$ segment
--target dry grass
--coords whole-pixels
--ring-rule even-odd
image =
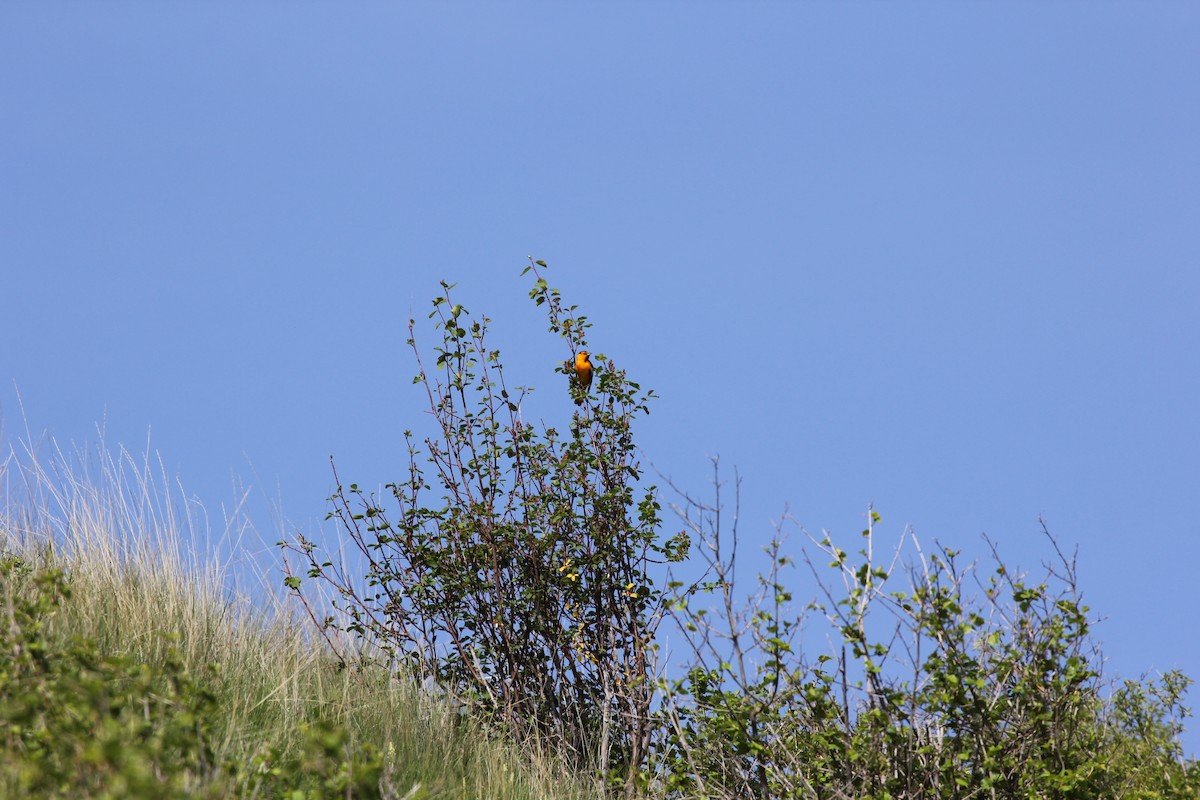
[[[241,543],[256,533],[237,513],[224,521],[218,545],[210,544],[209,516],[167,476],[161,464],[102,447],[66,453],[51,441],[37,451],[26,444],[10,448],[0,470],[0,552],[20,556],[33,564],[64,567],[73,592],[50,626],[54,637],[84,636],[96,640],[102,652],[131,655],[148,663],[161,662],[172,648],[195,675],[212,675],[210,688],[219,698],[222,715],[212,726],[218,754],[246,763],[269,748],[299,747],[305,725],[318,715],[344,725],[353,739],[378,745],[387,756],[389,796],[419,798],[586,798],[597,794],[549,765],[526,764],[500,743],[490,741],[438,700],[375,669],[339,671],[268,582],[279,585],[280,572],[263,576],[263,586],[238,588],[234,580]]]

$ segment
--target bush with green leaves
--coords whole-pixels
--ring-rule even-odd
[[[282,546],[300,555],[304,570],[286,576],[344,666],[376,658],[450,696],[465,710],[534,752],[599,778],[614,790],[671,798],[1192,798],[1200,796],[1200,771],[1178,748],[1188,679],[1177,673],[1108,690],[1074,567],[1048,535],[1055,557],[1036,578],[1006,565],[993,544],[986,567],[946,547],[926,553],[913,535],[881,552],[873,510],[858,546],[842,550],[829,535],[811,539],[803,555],[816,581],[816,600],[796,606],[792,556],[777,534],[766,548],[769,566],[750,589],[736,581],[738,514],[724,511],[714,462],[715,501],[703,503],[675,487],[683,532],[665,536],[656,488],[642,485],[632,426],[653,399],[608,358],[593,353],[599,377],[590,396],[574,385],[563,401],[583,400],[564,433],[522,419],[523,390],[506,384],[499,351],[486,342],[488,318],[471,318],[445,283],[430,315],[441,337],[434,371],[427,371],[411,320],[410,341],[435,425],[429,436],[408,435],[407,473],[378,496],[339,480],[331,514],[364,576],[302,537]],[[551,332],[564,338],[569,357],[586,349],[587,320],[547,285],[534,261],[532,299],[548,313]],[[332,614],[303,592],[305,575],[334,593]],[[690,557],[703,576],[675,581],[671,565]],[[668,619],[675,653],[660,653],[657,634]]]
[[[323,630],[339,629],[364,638],[408,675],[433,682],[473,714],[495,724],[521,744],[631,786],[650,747],[652,692],[649,652],[662,609],[650,572],[653,563],[680,558],[687,542],[662,540],[655,489],[640,487],[641,470],[634,448],[633,423],[651,398],[610,359],[593,353],[598,377],[587,397],[573,384],[563,393],[564,407],[574,410],[566,433],[522,419],[522,401],[528,390],[507,385],[500,352],[487,341],[487,317],[474,318],[451,297],[452,286],[445,283],[430,315],[441,337],[433,372],[426,368],[411,319],[409,344],[418,358],[415,382],[426,389],[435,432],[423,438],[408,433],[408,475],[387,485],[384,499],[339,481],[331,515],[366,566],[362,584],[305,539],[285,545],[303,557],[307,575],[335,588],[340,613],[323,618]],[[530,297],[549,314],[549,330],[563,338],[568,356],[587,349],[588,321],[549,287],[535,262],[528,269],[535,279]],[[300,592],[301,575],[288,575],[287,585]]]
[[[6,788],[23,797],[185,797],[200,778],[216,768],[204,733],[205,717],[215,712],[212,695],[199,686],[174,658],[161,671],[123,658],[102,655],[91,640],[76,640],[64,648],[53,648],[44,633],[47,622],[71,589],[61,569],[35,570],[21,558],[9,558],[0,563],[0,583],[4,596],[5,623],[0,631],[0,718]]]
[[[35,566],[21,557],[7,557],[0,565],[0,797],[138,800],[177,798],[276,797],[301,800],[340,796],[363,798],[400,797],[399,793],[386,793],[384,760],[374,746],[357,742],[351,749],[345,728],[319,717],[307,726],[299,749],[268,745],[247,762],[215,755],[220,713],[214,690],[220,678],[214,667],[205,675],[193,675],[172,650],[160,664],[148,664],[130,656],[103,652],[93,639],[77,637],[65,642],[47,631],[64,602],[71,602],[71,581],[62,568]]]
[[[734,580],[738,530],[722,531],[719,483],[716,500],[709,505],[685,495],[677,510],[698,540],[709,580],[689,586],[677,582],[671,610],[692,651],[683,677],[662,681],[664,730],[644,781],[666,796],[752,798],[1065,798],[1128,797],[1194,798],[1200,795],[1200,768],[1183,757],[1177,738],[1188,710],[1180,703],[1190,681],[1177,671],[1145,684],[1129,682],[1107,699],[1100,672],[1101,661],[1077,584],[1074,559],[1064,555],[1046,532],[1056,557],[1036,580],[1005,565],[993,544],[989,572],[946,547],[927,554],[910,533],[881,559],[876,541],[879,516],[872,510],[856,555],[839,548],[827,534],[808,543],[823,565],[804,555],[819,588],[817,599],[797,614],[784,572],[794,564],[778,535],[766,547],[770,568],[742,600]],[[813,642],[822,618],[829,633]]]

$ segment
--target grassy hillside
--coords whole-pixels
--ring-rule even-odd
[[[149,464],[102,452],[80,460],[55,451],[45,459],[28,451],[10,456],[3,466],[0,547],[0,797],[208,797],[583,798],[589,793],[558,774],[521,765],[512,752],[484,737],[438,701],[375,670],[337,670],[301,624],[282,607],[256,607],[234,589],[228,570],[193,543],[203,540],[181,495]]]
[[[439,700],[374,668],[342,669],[324,642],[312,640],[313,625],[274,598],[282,574],[271,569],[253,604],[207,541],[196,510],[149,464],[101,452],[85,458],[24,452],[0,465],[0,800],[7,798],[507,798],[599,800],[603,792],[571,771],[524,758]],[[1016,606],[990,605],[1014,616],[993,630],[959,592],[964,571],[940,570],[932,554],[917,592],[890,595],[922,611],[917,632],[929,649],[920,685],[891,682],[883,669],[871,673],[871,701],[852,706],[847,668],[821,655],[814,666],[791,656],[786,637],[800,630],[776,622],[778,612],[730,615],[738,635],[750,642],[733,660],[723,655],[721,633],[701,610],[686,619],[701,633],[687,680],[659,687],[655,746],[629,795],[692,798],[788,797],[839,800],[862,797],[1108,797],[1183,800],[1200,796],[1200,771],[1177,743],[1189,711],[1181,704],[1191,680],[1178,673],[1124,683],[1108,691],[1080,648],[1089,643],[1076,605],[1039,584],[1012,577]],[[883,598],[869,566],[844,568],[874,594],[852,583],[850,598]],[[843,629],[851,642],[867,642],[864,601]],[[827,541],[817,543],[841,570],[847,555]],[[732,666],[743,654],[752,668],[740,684]],[[713,569],[725,568],[715,547]],[[866,659],[881,651],[862,644]],[[847,608],[831,594],[830,608]]]

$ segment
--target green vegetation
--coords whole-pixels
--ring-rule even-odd
[[[230,581],[211,560],[182,549],[198,531],[187,531],[188,505],[153,483],[147,466],[100,453],[101,478],[77,477],[78,463],[58,454],[48,468],[31,455],[9,458],[3,478],[7,493],[0,528],[0,797],[11,798],[420,798],[500,798],[587,797],[568,780],[520,763],[510,750],[480,735],[472,724],[440,702],[379,670],[344,670],[279,608],[254,610],[244,598],[232,597]]]
[[[525,424],[520,416],[524,389],[507,387],[498,351],[487,346],[487,319],[473,322],[445,283],[431,315],[442,334],[434,374],[426,371],[414,334],[410,341],[420,366],[416,381],[427,389],[437,434],[418,444],[409,433],[410,475],[386,487],[399,510],[395,516],[355,485],[338,489],[332,514],[363,558],[368,579],[358,585],[307,540],[291,546],[307,563],[307,574],[337,589],[340,615],[329,616],[326,627],[364,638],[403,673],[418,681],[433,680],[489,728],[501,730],[535,759],[548,758],[584,774],[610,773],[617,784],[636,785],[652,736],[653,677],[650,650],[665,598],[649,577],[655,563],[681,559],[686,548],[679,540],[660,541],[659,508],[653,487],[639,490],[632,424],[653,396],[627,380],[611,359],[598,355],[600,401],[574,417],[566,434]],[[548,310],[552,329],[568,340],[572,356],[562,370],[570,373],[575,354],[585,349],[586,318],[574,316],[539,276],[530,295]],[[299,590],[301,578],[292,575],[287,583]]]
[[[817,599],[796,604],[793,557],[779,536],[766,546],[767,568],[748,586],[735,577],[739,533],[714,461],[715,497],[708,503],[668,486],[678,524],[664,525],[658,488],[644,483],[632,430],[654,400],[603,354],[592,353],[597,377],[582,406],[574,406],[564,364],[563,408],[572,415],[564,432],[522,419],[523,390],[506,386],[499,351],[486,344],[487,319],[473,320],[445,286],[431,314],[441,335],[434,371],[426,372],[414,330],[412,342],[435,425],[430,436],[409,435],[409,471],[378,498],[352,484],[338,487],[330,514],[351,560],[333,559],[305,537],[280,544],[302,572],[273,573],[300,603],[252,602],[197,544],[196,510],[126,455],[53,456],[49,468],[29,450],[5,462],[0,533],[0,798],[603,798],[1013,798],[1197,798],[1200,770],[1178,745],[1190,679],[1179,673],[1117,684],[1105,680],[1071,558],[1047,535],[1049,562],[1035,575],[1007,566],[995,544],[980,562],[904,534],[893,548],[880,547],[878,514],[845,550],[826,533],[801,548]],[[543,280],[536,261],[531,296],[572,353],[587,349],[588,323]],[[71,470],[98,464],[99,477]]]
[[[1184,758],[1177,740],[1189,711],[1181,704],[1190,680],[1177,671],[1143,683],[1127,682],[1109,693],[1100,676],[1101,660],[1077,586],[1074,565],[1048,538],[1056,556],[1036,580],[1008,568],[993,545],[989,565],[963,563],[958,552],[942,548],[926,554],[910,533],[880,561],[876,548],[878,515],[871,511],[856,554],[837,547],[827,534],[810,540],[805,559],[822,596],[796,615],[783,573],[793,565],[777,538],[767,548],[772,566],[740,604],[731,579],[737,544],[723,542],[717,516],[719,498],[710,506],[686,497],[683,515],[698,535],[713,581],[681,593],[672,608],[690,649],[683,678],[663,683],[663,738],[647,773],[671,796],[839,798],[1194,798],[1200,795],[1200,767]],[[802,633],[820,629],[823,618],[834,646],[806,653]],[[714,606],[694,610],[700,596],[718,600]]]
[[[745,798],[1200,797],[1200,771],[1177,746],[1189,678],[1177,673],[1108,691],[1072,563],[1047,536],[1056,557],[1037,580],[1007,566],[993,546],[989,575],[946,548],[926,554],[913,536],[880,559],[874,511],[853,555],[825,536],[810,540],[811,569],[822,600],[796,609],[786,572],[793,564],[778,538],[767,546],[770,567],[751,587],[736,584],[737,530],[728,530],[720,496],[706,505],[675,489],[683,532],[666,537],[656,487],[642,484],[632,427],[654,399],[586,341],[588,322],[543,279],[544,262],[532,262],[532,299],[547,312],[550,332],[565,340],[564,356],[592,351],[599,384],[591,396],[563,390],[564,408],[572,412],[567,433],[523,420],[524,390],[506,385],[500,351],[487,343],[488,318],[473,319],[445,285],[434,306],[436,373],[427,372],[412,321],[410,341],[435,425],[426,437],[409,435],[409,472],[380,497],[339,485],[330,515],[361,559],[363,579],[355,580],[306,539],[285,544],[308,568],[286,581],[303,601],[312,585],[335,592],[332,614],[315,600],[306,602],[341,663],[352,663],[338,641],[355,640],[398,673],[433,682],[486,728],[515,741],[530,763],[560,763],[625,796]],[[689,558],[703,569],[698,581],[672,579],[674,564]],[[658,631],[668,618],[675,652],[662,653]]]

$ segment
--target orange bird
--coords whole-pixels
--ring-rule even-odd
[[[593,367],[589,359],[589,353],[586,351],[581,351],[575,356],[575,361],[573,366],[576,378],[581,391],[576,397],[575,401],[576,405],[582,405],[585,396],[588,392],[593,376]]]

